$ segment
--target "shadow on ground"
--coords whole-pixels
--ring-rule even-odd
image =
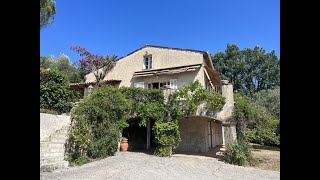
[[[178,151],[173,154],[173,157],[199,157],[214,158],[218,159],[220,161],[224,161],[225,157],[224,158],[223,152],[226,150],[221,146],[216,146],[215,148],[211,149],[207,152],[203,153],[200,152],[196,153],[188,152],[184,152]]]

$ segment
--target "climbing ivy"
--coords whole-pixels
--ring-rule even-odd
[[[155,139],[158,144],[155,154],[159,156],[171,156],[172,150],[176,148],[181,140],[178,125],[178,120],[185,116],[188,116],[195,113],[197,109],[201,103],[207,103],[208,107],[216,111],[221,111],[226,99],[220,94],[215,92],[210,94],[204,87],[202,87],[200,81],[196,81],[187,84],[181,88],[175,91],[173,94],[169,95],[168,100],[166,104],[167,114],[165,121],[157,121],[154,127]]]
[[[69,138],[68,145],[68,157],[71,162],[77,164],[85,163],[91,159],[103,158],[112,155],[116,152],[121,130],[129,125],[127,123],[133,119],[140,119],[139,126],[146,126],[150,120],[156,121],[153,130],[157,147],[154,155],[163,156],[170,156],[172,152],[178,145],[181,140],[179,131],[178,120],[195,112],[201,103],[207,102],[209,108],[221,110],[224,103],[224,98],[219,94],[211,94],[197,81],[188,84],[175,92],[169,96],[166,102],[162,91],[157,89],[147,89],[126,87],[116,88],[109,86],[103,86],[86,98],[83,102],[73,109],[71,114],[72,122],[72,127]]]
[[[176,91],[170,96],[169,97],[168,104],[169,108],[176,118],[178,118],[182,116],[188,116],[195,113],[200,104],[205,103],[206,103],[208,108],[213,110],[216,111],[221,111],[225,103],[225,97],[223,97],[220,93],[216,92],[214,92],[210,93],[208,90],[201,86],[201,84],[197,79],[197,81],[189,83],[184,86]]]

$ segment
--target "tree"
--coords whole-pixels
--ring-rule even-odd
[[[271,89],[263,90],[253,94],[253,95],[251,98],[254,103],[261,106],[265,107],[266,109],[271,115],[280,120],[280,87],[275,87],[277,88]]]
[[[84,56],[84,58],[80,60],[79,61],[80,65],[80,69],[84,71],[86,74],[91,73],[93,73],[96,79],[98,86],[100,86],[100,85],[107,73],[111,71],[115,65],[117,56],[113,55],[111,56],[105,55],[107,56],[102,56],[93,54],[84,48],[83,48],[79,46],[71,46],[70,50],[74,50],[80,54],[80,56]]]
[[[80,82],[83,80],[84,76],[81,76],[79,69],[72,64],[69,57],[68,56],[64,54],[60,54],[58,58],[56,58],[53,56],[40,56],[40,67],[46,69],[58,70],[59,71],[64,74],[69,82],[74,83]]]
[[[68,86],[68,82],[65,76],[60,72],[56,70],[48,70],[40,68],[40,108],[48,109],[57,111],[60,113],[67,112],[71,109],[71,104],[69,102],[73,101],[73,94],[71,90],[70,90]]]
[[[49,25],[54,21],[54,17],[56,13],[56,5],[55,1],[51,0],[40,0],[40,30],[45,27]]]
[[[241,50],[234,44],[227,44],[227,49],[223,52],[217,52],[212,58],[213,63],[216,69],[223,74],[223,78],[227,79],[233,83],[235,92],[243,92],[246,94],[251,94],[258,91],[265,89],[271,89],[280,86],[280,62],[274,51],[268,53],[262,48],[257,46],[253,49],[247,48]]]

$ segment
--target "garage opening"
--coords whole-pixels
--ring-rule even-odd
[[[129,127],[125,128],[122,133],[123,137],[129,138],[128,139],[128,145],[129,143],[128,151],[139,151],[154,150],[155,148],[154,136],[152,132],[152,128],[154,125],[154,120],[147,124],[147,127],[141,126],[139,126],[140,119],[131,119],[129,122]]]

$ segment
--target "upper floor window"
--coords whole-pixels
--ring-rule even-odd
[[[144,59],[144,69],[152,69],[152,56],[145,56]]]

